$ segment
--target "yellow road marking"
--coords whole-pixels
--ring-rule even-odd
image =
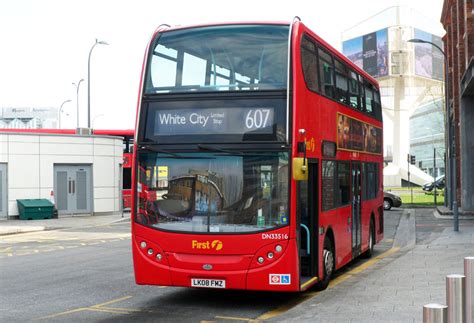
[[[93,305],[93,307],[100,307],[115,303],[132,298],[132,296],[125,296],[123,297],[106,302],[99,304]]]
[[[89,311],[106,312],[104,313],[118,314],[131,314],[131,312],[127,311],[121,311],[108,309],[108,308],[106,309],[98,307],[89,307],[85,309]]]
[[[360,273],[368,268],[372,266],[381,260],[399,251],[400,248],[394,247],[376,257],[345,273],[332,280],[327,288],[330,289],[336,286],[350,278]],[[310,292],[304,294],[298,299],[293,302],[281,306],[275,309],[261,315],[255,320],[266,320],[280,315],[294,307],[314,297],[321,292]]]
[[[258,320],[247,318],[235,317],[219,316],[214,317],[217,319],[232,320],[241,321],[254,322],[258,322]]]
[[[38,318],[34,319],[35,320],[43,320],[57,317],[70,314],[79,312],[87,310],[87,308],[78,308],[76,309],[75,309],[67,311],[54,314]]]
[[[128,312],[144,312],[143,310],[130,308],[113,307],[109,307],[101,306],[100,309],[109,310],[114,310]],[[93,306],[91,307],[95,308],[95,306]]]
[[[127,296],[116,299],[110,301],[94,305],[87,307],[82,307],[58,313],[53,314],[46,316],[34,319],[35,320],[43,320],[57,317],[75,313],[88,310],[97,311],[107,312],[115,314],[129,314],[130,312],[128,309],[127,312],[126,312],[120,309],[114,309],[114,310],[107,308],[100,308],[104,306],[115,303],[131,298],[133,296]]]

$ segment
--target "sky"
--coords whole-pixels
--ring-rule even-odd
[[[90,93],[92,126],[97,129],[130,129],[134,127],[140,77],[145,49],[155,28],[162,23],[173,25],[199,24],[211,22],[254,21],[291,21],[294,16],[299,16],[303,22],[335,48],[341,50],[343,32],[385,9],[398,4],[406,5],[421,13],[437,30],[438,35],[442,36],[442,27],[439,23],[443,0],[350,0],[311,1],[251,0],[228,1],[206,0],[192,1],[124,0],[0,0],[0,107],[59,107],[65,100],[72,100],[63,106],[64,113],[61,119],[63,128],[76,128],[76,87],[71,83],[84,79],[79,88],[79,127],[87,126],[87,67],[89,52],[97,39],[110,45],[96,45],[91,54]]]

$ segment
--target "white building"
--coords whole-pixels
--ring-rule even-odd
[[[44,128],[51,129],[58,128],[59,124],[59,119],[58,108],[54,107],[20,107],[12,108],[10,107],[0,108],[0,128],[19,129],[33,129]]]
[[[351,60],[377,79],[380,86],[384,125],[384,159],[388,162],[388,166],[384,169],[384,186],[400,186],[408,181],[408,173],[407,154],[415,155],[421,153],[410,146],[411,137],[410,120],[417,108],[438,102],[444,107],[443,54],[431,45],[407,42],[412,39],[420,39],[442,46],[440,35],[444,32],[440,23],[427,20],[423,15],[409,8],[401,6],[396,6],[387,9],[346,30],[343,34],[343,53]],[[444,123],[439,124],[430,123],[431,118],[426,115],[419,118],[426,117],[423,129],[416,133],[419,138],[425,131],[427,138],[434,138],[426,143],[432,148],[438,138],[430,134],[437,133],[444,133]],[[410,166],[411,182],[420,185],[432,180],[432,176],[417,167],[419,164]],[[438,113],[442,118],[442,111]]]
[[[13,216],[18,216],[17,199],[33,199],[44,198],[49,199],[53,190],[59,216],[74,214],[108,214],[121,212],[121,180],[123,157],[123,139],[119,137],[41,134],[35,133],[5,133],[0,133],[0,219],[6,219]]]

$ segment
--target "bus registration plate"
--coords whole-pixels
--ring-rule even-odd
[[[225,280],[207,279],[202,279],[192,278],[191,281],[191,287],[213,288],[225,288]]]

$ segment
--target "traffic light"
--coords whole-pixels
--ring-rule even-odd
[[[415,155],[410,155],[410,164],[415,165],[416,161]]]

